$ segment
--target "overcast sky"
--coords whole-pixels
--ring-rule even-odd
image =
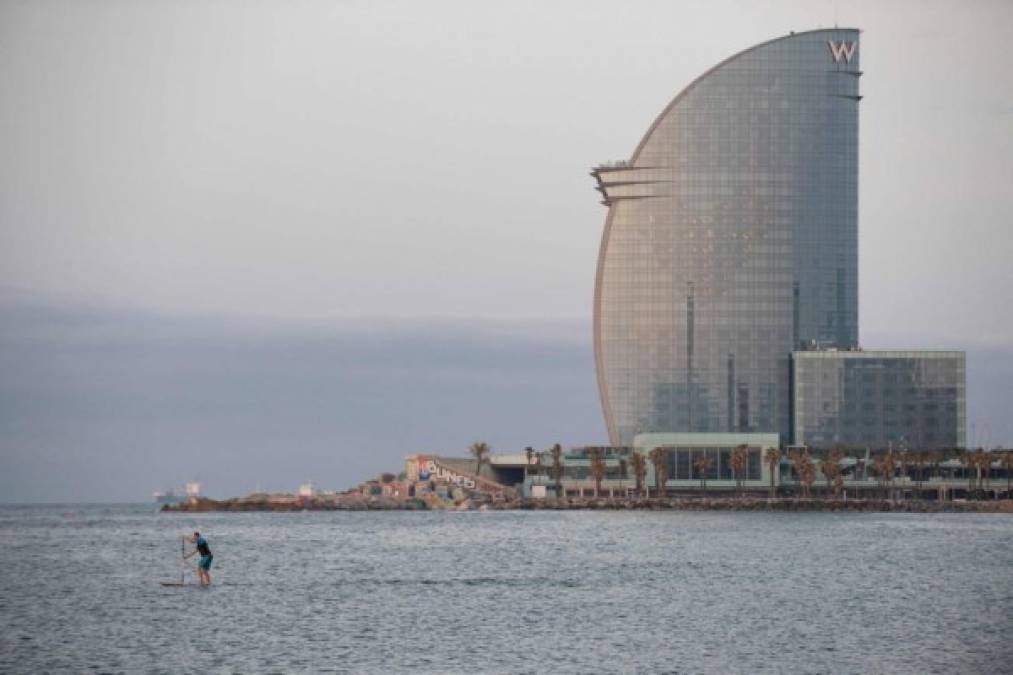
[[[0,341],[0,446],[1,500],[53,499],[79,484],[75,499],[130,498],[185,477],[200,445],[205,480],[226,494],[272,471],[280,483],[305,478],[347,485],[417,449],[449,451],[479,436],[510,444],[604,441],[588,345],[594,266],[605,214],[587,170],[597,162],[628,157],[655,116],[692,79],[732,53],[788,32],[837,25],[863,28],[860,175],[861,340],[865,345],[967,348],[970,359],[1010,353],[1013,225],[1013,3],[1003,2],[429,2],[0,1]],[[310,425],[304,415],[335,410],[362,385],[361,373],[404,358],[421,365],[431,353],[471,355],[456,365],[436,359],[437,372],[455,371],[454,390],[409,367],[396,376],[397,398],[379,397],[350,419]],[[994,400],[1009,400],[1009,385],[996,381],[971,393],[970,421],[990,442],[1013,442],[1013,427]],[[515,377],[483,407],[473,399],[457,414],[424,412],[400,433],[364,439],[366,421],[389,428],[413,401],[453,410],[486,382],[489,368]],[[191,380],[166,378],[184,363],[211,364],[241,334],[262,342],[235,349],[235,368],[199,368]],[[220,415],[203,404],[235,402],[250,380],[271,382],[272,394]],[[252,416],[289,434],[285,443],[266,433],[238,433]],[[331,351],[346,338],[358,372]],[[527,349],[539,353],[542,367],[518,365]],[[235,466],[245,449],[265,463]],[[299,371],[280,376],[286,357],[300,361]]]

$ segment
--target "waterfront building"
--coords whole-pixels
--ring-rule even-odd
[[[640,496],[661,497],[732,496],[740,489],[731,465],[731,455],[739,446],[747,446],[747,463],[741,477],[741,491],[757,496],[770,494],[771,486],[779,497],[799,497],[807,478],[799,470],[802,463],[810,466],[810,494],[824,498],[836,493],[822,467],[835,456],[832,450],[798,446],[783,448],[772,467],[765,452],[777,443],[777,434],[658,433],[637,435],[634,448],[570,448],[561,455],[562,474],[557,481],[548,451],[539,452],[535,462],[523,476],[523,481],[513,486],[517,494],[538,498],[558,496],[577,497],[622,498]],[[952,449],[936,451],[911,451],[906,448],[844,448],[837,457],[843,497],[883,497],[887,489],[897,498],[905,497],[942,500],[985,494],[990,498],[1009,498],[1007,483],[1011,470],[1003,458],[1013,453],[1010,449],[994,449],[986,453],[987,466],[976,466],[968,462],[968,456],[979,454]],[[662,449],[666,476],[659,493],[651,452],[658,448]],[[631,454],[640,453],[646,460],[642,491],[638,493]],[[605,473],[599,487],[591,474],[591,452],[599,453],[605,464]],[[889,455],[892,459],[891,475],[883,475],[878,461]],[[705,457],[710,460],[704,474],[696,460]]]
[[[771,464],[766,451],[778,445],[778,434],[650,433],[636,436],[632,447],[573,447],[560,450],[558,478],[551,448],[535,451],[529,459],[524,453],[491,454],[480,478],[474,472],[474,459],[441,455],[410,455],[405,461],[404,480],[384,486],[378,480],[365,484],[363,493],[423,497],[434,494],[443,500],[456,503],[476,495],[494,499],[521,496],[539,499],[556,497],[614,499],[649,497],[731,496],[740,491],[755,496],[767,496],[772,489],[780,497],[799,497],[807,484],[806,493],[819,497],[835,496],[836,489],[823,469],[827,461],[838,461],[841,497],[883,497],[888,490],[892,496],[944,500],[984,494],[990,498],[1006,498],[1013,464],[1004,459],[1013,454],[1013,450],[996,448],[989,451],[919,450],[898,446],[892,448],[793,446],[781,447],[780,457]],[[732,453],[745,445],[747,462],[738,477],[732,468]],[[654,470],[654,451],[660,449],[666,474],[660,492]],[[645,473],[638,492],[634,453],[644,458]],[[603,466],[599,482],[592,467],[599,458]],[[882,460],[890,457],[890,473],[884,476]]]
[[[793,437],[795,444],[816,448],[844,447],[909,448],[924,450],[965,447],[966,430],[965,353],[952,351],[801,351],[792,353]]]
[[[634,440],[635,449],[649,457],[656,447],[665,450],[666,475],[664,485],[668,488],[694,488],[709,485],[711,489],[733,488],[736,484],[736,476],[732,466],[732,453],[739,447],[745,447],[747,454],[747,463],[741,476],[744,488],[764,488],[770,484],[770,469],[763,459],[763,452],[770,447],[779,448],[779,436],[775,433],[742,434],[738,433],[650,433],[637,435]],[[648,481],[651,486],[658,485],[653,463],[649,462]]]
[[[598,261],[594,303],[594,347],[601,400],[611,444],[628,446],[636,434],[652,432],[778,433],[786,442],[790,433],[790,353],[808,343],[847,349],[858,344],[857,245],[859,62],[859,30],[837,28],[796,33],[752,47],[716,65],[680,92],[651,125],[629,160],[602,165],[592,171],[608,208]]]

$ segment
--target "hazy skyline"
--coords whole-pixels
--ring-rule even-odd
[[[75,481],[103,487],[79,492],[82,500],[110,494],[106,471],[121,471],[135,497],[199,471],[177,466],[207,461],[206,481],[217,495],[247,484],[288,451],[278,482],[311,478],[327,486],[345,486],[418,450],[457,451],[479,436],[506,451],[516,444],[605,442],[589,344],[594,268],[605,213],[587,171],[600,161],[627,158],[651,121],[682,88],[714,64],[765,39],[834,23],[863,29],[860,135],[860,340],[865,347],[955,348],[968,350],[968,442],[1013,443],[1013,428],[1001,403],[1009,394],[1013,319],[1009,312],[1013,155],[1013,77],[1008,68],[1013,7],[1006,3],[510,3],[311,2],[279,5],[235,2],[0,2],[0,364],[0,446],[1,500],[53,499]],[[344,416],[366,376],[403,361],[407,366]],[[491,371],[504,374],[485,405],[476,393]],[[213,367],[228,341],[236,339],[234,369]],[[389,427],[414,403],[422,412],[396,434]],[[345,459],[358,475],[323,475]],[[252,396],[250,385],[269,382],[271,395]],[[257,460],[235,467],[246,447]],[[384,427],[370,439],[364,421]],[[434,373],[420,370],[439,353]],[[529,366],[515,355],[539,354]],[[286,358],[301,365],[285,376]],[[342,345],[359,360],[340,359]],[[980,355],[998,354],[986,368]]]

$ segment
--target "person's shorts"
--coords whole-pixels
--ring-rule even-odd
[[[213,559],[213,555],[209,555],[207,556],[201,556],[199,564],[199,567],[207,572],[209,570]]]

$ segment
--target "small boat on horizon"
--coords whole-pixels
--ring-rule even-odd
[[[196,481],[190,481],[186,483],[184,490],[178,492],[174,489],[169,489],[165,491],[155,491],[152,495],[155,502],[159,505],[184,503],[191,498],[196,498],[200,496],[200,483]]]

